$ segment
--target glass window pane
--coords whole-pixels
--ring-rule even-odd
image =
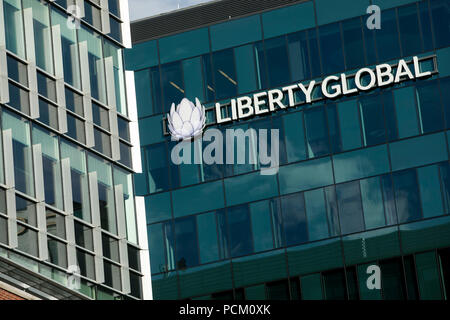
[[[35,51],[36,65],[41,68],[52,74],[53,72],[53,58],[51,33],[49,11],[48,5],[44,2],[33,0],[23,0],[24,9],[29,8],[33,9],[32,10]]]
[[[362,27],[361,19],[360,17],[348,20],[342,22],[343,35],[344,39],[345,53],[346,64],[347,69],[352,69],[363,66],[365,64],[364,53],[364,47]]]
[[[248,205],[231,208],[227,210],[227,218],[230,237],[230,252],[232,257],[242,256],[248,254],[253,253],[253,249],[251,228],[251,224]]]
[[[147,167],[148,173],[149,189],[150,193],[168,190],[170,186],[170,182],[167,178],[168,174],[168,170],[166,145],[164,144],[154,145],[146,148]]]
[[[412,87],[408,87],[400,89],[394,91],[394,96],[396,108],[396,112],[398,121],[399,138],[404,138],[412,136],[419,134],[416,108],[413,89]]]
[[[378,228],[386,225],[385,215],[384,214],[383,199],[379,177],[376,177],[360,181],[361,195],[362,199],[362,203],[364,214],[364,220],[366,229]]]
[[[419,24],[416,3],[398,8],[398,21],[400,30],[401,42],[403,56],[408,56],[417,53],[421,52],[421,41],[418,40],[421,38],[419,27]]]
[[[136,222],[135,201],[133,186],[133,177],[132,173],[130,173],[116,167],[114,167],[114,180],[115,188],[121,187],[122,194],[123,198],[124,209],[126,222],[127,238],[131,243],[137,244],[138,239]]]
[[[120,48],[104,37],[104,57],[106,66],[109,66],[108,62],[112,62],[113,73],[114,77],[114,88],[108,88],[108,90],[115,90],[115,105],[118,113],[126,116],[128,113],[127,108],[125,88],[124,68],[123,63],[122,48]],[[113,105],[113,101],[108,101],[109,105]]]
[[[75,241],[77,245],[87,249],[88,250],[92,251],[94,250],[93,241],[93,235],[92,228],[89,227],[79,222],[75,221]]]
[[[289,35],[288,36],[288,52],[290,61],[290,65],[292,81],[300,81],[311,78],[310,56],[308,48],[307,32],[303,31]]]
[[[218,241],[216,220],[216,216],[215,212],[197,215],[198,241],[199,241],[200,259],[200,263],[202,264],[218,260],[219,258],[219,250]]]
[[[445,0],[437,0],[433,1],[430,1],[431,8],[432,12],[433,26],[435,42],[435,47],[438,48],[444,47],[448,45],[450,40],[450,30],[448,24],[450,20],[450,4]]]
[[[42,166],[44,182],[45,200],[47,204],[54,206],[59,209],[63,210],[62,182],[60,157],[59,148],[59,141],[58,136],[44,129],[37,126],[33,126],[32,133],[34,145],[40,145],[42,154]]]
[[[8,222],[6,218],[0,217],[0,243],[7,245],[8,243]]]
[[[7,55],[7,59],[8,77],[24,85],[24,86],[28,86],[28,78],[27,65],[26,65],[9,55]]]
[[[177,106],[185,96],[185,92],[184,85],[182,77],[182,70],[180,61],[174,63],[168,64],[161,66],[161,74],[163,93],[164,98],[162,111],[167,113],[170,109],[173,102]]]
[[[235,96],[237,95],[237,81],[235,65],[234,60],[234,51],[231,49],[213,53],[212,57],[214,74],[215,80],[215,84],[216,100],[220,100]]]
[[[18,246],[17,249],[33,256],[38,257],[39,252],[38,245],[38,232],[31,229],[20,224],[18,224],[17,227]]]
[[[401,259],[393,259],[380,262],[381,273],[382,279],[381,283],[382,283],[383,298],[386,300],[403,300],[406,298],[404,274]]]
[[[362,209],[361,196],[359,182],[357,181],[335,186],[336,190],[337,198],[339,209],[339,214],[341,226],[342,234],[346,234],[358,232],[364,230],[363,210]]]
[[[82,117],[84,117],[83,98],[82,96],[67,87],[65,88],[66,108],[69,110],[81,116]]]
[[[77,262],[80,269],[80,273],[84,276],[89,278],[95,280],[95,269],[94,256],[83,251],[79,249],[77,249]]]
[[[88,50],[89,70],[90,77],[91,93],[92,97],[106,104],[106,93],[105,72],[103,60],[102,39],[100,35],[96,33],[91,31],[86,27],[82,25],[81,29],[78,30],[78,38],[80,43],[85,43]]]
[[[104,260],[104,266],[105,284],[117,290],[121,290],[121,272],[120,267]]]
[[[95,144],[94,149],[107,156],[107,157],[111,157],[111,136],[108,134],[102,131],[97,128],[94,128],[94,136]]]
[[[109,110],[95,103],[92,103],[92,112],[93,120],[94,124],[95,124],[109,131]]]
[[[64,80],[71,85],[79,89],[81,88],[81,82],[80,67],[79,54],[77,40],[77,33],[75,28],[70,28],[67,22],[67,15],[60,10],[52,6],[51,11],[51,18],[52,26],[58,25],[60,29],[62,54],[64,75]]]
[[[324,291],[326,300],[347,300],[347,289],[346,278],[343,270],[338,270],[336,271],[332,271],[323,273],[322,277],[323,281]]]
[[[62,215],[55,212],[51,210],[47,209],[46,212],[46,219],[47,231],[48,233],[63,239],[67,238],[66,237],[66,231],[65,216]]]
[[[325,195],[323,189],[317,189],[317,190],[306,192],[304,193],[305,201],[306,213],[306,217],[308,228],[309,241],[314,241],[324,239],[329,237],[329,230],[327,218],[327,213],[325,203]]]
[[[190,267],[193,267],[199,264],[199,258],[197,236],[197,226],[195,217],[189,217],[187,218],[179,219],[175,220],[175,224],[176,257],[176,261],[177,269],[183,270]]]
[[[63,141],[61,143],[61,157],[68,160],[70,164],[72,197],[74,216],[89,222],[91,221],[90,213],[88,180],[86,164],[86,156],[84,151],[80,148],[67,142]]]
[[[16,189],[31,196],[34,196],[34,184],[32,158],[32,151],[30,139],[30,130],[28,121],[25,120],[3,109],[2,118],[2,129],[6,130],[10,129],[12,131],[13,149],[15,184]]]
[[[50,237],[49,237],[47,242],[48,246],[49,262],[53,264],[57,265],[63,268],[67,268],[67,245],[62,242],[56,240]]]
[[[421,218],[421,204],[420,200],[418,187],[417,182],[417,174],[415,169],[394,173],[393,175],[398,219],[399,223],[403,223],[412,221],[417,220]]]
[[[24,31],[23,28],[22,5],[20,0],[5,0],[3,5],[4,15],[5,22],[4,20],[6,43],[6,48],[12,52],[23,58],[26,58],[25,55]]]
[[[9,99],[10,97],[8,104],[12,107],[28,115],[30,114],[29,92],[15,85],[11,82],[10,81],[8,85],[9,87]]]
[[[381,14],[381,24],[383,27],[375,32],[378,51],[379,62],[386,62],[392,59],[400,56],[400,49],[398,32],[397,27],[397,22],[395,8],[390,10],[382,11]]]
[[[417,168],[418,180],[421,200],[424,218],[427,218],[437,216],[444,214],[442,198],[441,189],[441,184],[439,178],[438,166],[431,166],[427,167]]]
[[[148,231],[149,247],[154,249],[150,251],[150,258],[152,274],[165,273],[175,268],[174,245],[174,241],[173,228],[171,222],[165,223],[152,225],[148,227]]]
[[[88,167],[89,173],[96,172],[97,176],[97,181],[99,204],[101,223],[101,227],[106,230],[114,234],[117,234],[117,225],[115,213],[114,194],[115,196],[114,187],[112,184],[112,171],[110,165],[105,161],[99,158],[89,154],[88,157]]]
[[[34,202],[27,200],[26,199],[16,195],[16,208],[17,220],[30,225],[34,227],[37,227],[37,225],[36,204]]]
[[[326,119],[324,109],[323,107],[310,109],[304,112],[305,120],[306,134],[308,154],[308,157],[311,158],[319,157],[324,155],[329,154],[329,140],[327,130]]]
[[[202,62],[201,57],[198,57],[182,61],[184,79],[185,87],[185,97],[191,101],[195,101],[195,98],[197,98],[201,101],[205,101],[203,84],[201,80],[202,80]]]
[[[441,102],[439,94],[435,94],[440,91],[439,89],[437,81],[425,82],[417,85],[416,90],[417,100],[419,113],[419,117],[421,128],[421,133],[428,133],[442,130],[444,127],[442,111]]]
[[[276,87],[281,86],[290,82],[289,62],[287,50],[286,36],[281,37],[275,38],[269,40],[265,40],[264,44],[265,46],[267,68],[268,72],[269,84],[270,87]]]
[[[299,193],[281,198],[281,205],[283,218],[284,232],[287,246],[307,242],[307,230],[305,208],[305,201],[302,193]]]
[[[382,108],[380,108],[381,100],[379,96],[368,96],[359,100],[359,104],[362,127],[363,136],[363,140],[364,146],[370,146],[382,143],[386,141],[385,134],[385,129]]]
[[[272,229],[272,217],[269,210],[269,203],[270,202],[266,201],[259,202],[250,204],[250,208],[252,225],[253,239],[255,252],[264,251],[268,250],[273,249],[274,245]]]
[[[39,121],[40,121],[49,126],[55,129],[58,129],[58,112],[57,107],[52,104],[48,103],[42,99],[39,99]]]
[[[235,54],[236,68],[238,87],[238,93],[241,94],[254,91],[260,88],[257,83],[257,78],[255,66],[255,51],[253,45],[248,45],[246,46],[242,46],[234,49]]]
[[[326,25],[319,28],[320,40],[321,52],[323,52],[322,58],[324,71],[324,74],[331,74],[340,71],[344,70],[344,64],[343,49],[342,45],[340,27],[338,23]]]
[[[85,144],[86,137],[85,134],[85,122],[77,118],[69,113],[67,113],[67,123],[68,129],[67,136],[68,136],[74,139],[83,144]]]
[[[361,132],[358,109],[355,100],[352,100],[344,102],[338,104],[338,109],[342,140],[343,150],[348,150],[355,149],[361,147]]]
[[[119,253],[119,241],[103,233],[102,236],[102,242],[103,254],[105,257],[117,262],[120,262]]]
[[[301,160],[305,160],[306,158],[305,137],[303,121],[303,112],[297,112],[295,113],[289,114],[282,117],[284,126],[285,134],[287,156],[287,160],[289,163],[294,162]]]

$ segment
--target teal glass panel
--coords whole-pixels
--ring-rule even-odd
[[[376,3],[382,10],[400,6],[406,4],[418,1],[416,0],[377,0]]]
[[[258,286],[254,286],[246,288],[245,289],[245,294],[246,300],[265,300],[266,298],[265,286],[263,285],[256,285]]]
[[[337,155],[333,159],[334,163],[336,183],[339,183],[356,179],[359,179],[371,176],[383,174],[389,171],[389,163],[387,149],[386,145],[369,148],[355,151]]]
[[[446,162],[439,165],[439,169],[442,187],[443,198],[444,204],[444,212],[442,213],[449,213],[450,209],[450,166],[448,162]]]
[[[364,53],[364,47],[363,34],[362,29],[363,25],[360,17],[348,20],[342,22],[342,27],[343,33],[346,64],[346,69],[352,69],[363,66],[365,64]],[[364,18],[362,22],[365,22]]]
[[[321,275],[319,274],[314,274],[306,276],[300,278],[301,285],[302,299],[305,300],[322,300],[323,298],[323,293],[321,279]]]
[[[163,133],[162,121],[163,117],[162,115],[156,116],[150,118],[146,118],[139,121],[139,126],[140,142],[142,146],[147,145],[153,144],[161,142],[165,140]],[[149,128],[153,128],[151,134],[148,133]]]
[[[438,82],[436,81],[429,81],[421,83],[416,86],[416,93],[418,106],[420,125],[421,133],[428,133],[438,131],[444,129],[444,118],[442,114],[442,110],[440,96],[437,92],[439,92]]]
[[[339,215],[342,234],[348,234],[358,232],[364,230],[364,223],[362,203],[361,204],[360,186],[358,181],[354,181],[349,183],[341,184],[336,186],[336,192],[339,210]]]
[[[327,124],[327,120],[324,106],[317,108],[309,109],[304,112],[306,139],[308,151],[308,157],[310,158],[319,157],[330,153],[330,143],[328,135]]]
[[[405,256],[403,259],[405,275],[406,284],[407,290],[408,300],[418,300],[419,294],[417,283],[418,283],[416,273],[414,258],[413,256],[409,255],[410,256]]]
[[[443,48],[445,49],[437,50],[437,59],[439,67],[439,71],[440,77],[445,77],[450,75],[450,48]]]
[[[450,32],[448,28],[448,23],[450,15],[450,9],[448,1],[444,0],[433,0],[435,1],[430,1],[430,5],[432,13],[433,25],[435,45],[436,48],[447,46],[449,43],[450,36]]]
[[[194,102],[197,97],[201,102],[205,101],[203,84],[202,83],[202,62],[200,57],[196,57],[182,62],[185,87],[185,97]]]
[[[320,42],[321,51],[325,53],[322,56],[322,66],[324,74],[331,74],[335,72],[341,71],[345,69],[344,60],[344,54],[343,50],[342,37],[339,23],[325,25],[319,28]]]
[[[171,270],[175,270],[175,259],[174,255],[175,251],[174,244],[174,236],[173,227],[171,222],[162,223],[151,225],[147,227],[148,234],[149,248],[152,248],[150,255],[151,269],[152,274],[165,273]]]
[[[177,276],[175,272],[167,274],[163,274],[155,276],[152,276],[152,287],[153,295],[154,299],[159,300],[178,300],[178,295]]]
[[[151,41],[144,42],[142,43],[134,44],[132,49],[126,49],[124,50],[126,70],[133,70],[133,71],[142,69],[158,65],[159,61],[158,57],[157,44],[156,39]]]
[[[162,38],[159,41],[159,48],[161,64],[196,56],[209,52],[209,41],[208,28],[202,28]]]
[[[3,5],[4,15],[4,22],[6,41],[6,48],[12,52],[25,59],[25,47],[24,32],[22,10],[22,2],[19,0],[5,0]]]
[[[313,50],[312,48],[308,48],[308,44],[307,31],[302,31],[287,36],[288,40],[288,51],[290,63],[291,77],[292,81],[300,81],[311,78],[310,54]]]
[[[438,133],[436,134],[418,137],[412,139],[396,142],[391,144],[390,148],[392,168],[393,171],[430,164],[436,162],[441,162],[449,159],[446,150],[445,133]],[[420,152],[416,151],[420,150]]]
[[[272,218],[270,214],[269,207],[269,201],[263,201],[259,202],[250,204],[250,213],[251,217],[253,238],[254,248],[255,252],[265,251],[273,248],[274,246],[273,236],[271,223]]]
[[[0,132],[0,183],[4,184],[4,175],[3,152],[3,139],[1,129]],[[0,207],[1,209],[1,204]]]
[[[402,247],[402,252],[405,254],[435,249],[450,246],[450,217],[449,216],[402,225],[400,227],[400,232]]]
[[[415,257],[417,276],[419,287],[420,296],[421,300],[438,300],[442,299],[441,290],[440,279],[438,267],[437,262],[436,251],[431,251],[433,252],[429,252],[418,254]]]
[[[398,121],[398,126],[399,138],[404,138],[417,135],[419,134],[418,121],[417,117],[416,106],[414,96],[414,87],[406,87],[394,91],[395,108]]]
[[[307,159],[306,158],[305,137],[303,121],[303,113],[301,112],[294,113],[288,114],[282,117],[284,126],[285,134],[285,139],[287,156],[287,160],[289,163]]]
[[[317,20],[319,25],[321,25],[333,22],[338,21],[357,16],[365,15],[367,8],[370,4],[368,0],[359,1],[357,2],[350,0],[346,0],[338,2],[331,0],[317,0],[316,3]]]
[[[227,205],[234,205],[263,199],[273,197],[278,195],[277,182],[276,175],[263,175],[259,172],[249,174],[225,179],[225,190],[227,202]]]
[[[418,53],[422,51],[421,47],[421,41],[419,41],[421,36],[420,31],[416,3],[411,5],[398,8],[398,21],[400,32],[402,51],[403,56],[407,56],[412,55]]]
[[[380,179],[379,177],[376,177],[360,181],[360,185],[362,202],[364,214],[364,220],[366,229],[378,228],[384,226],[386,223],[384,212],[383,202],[383,198],[381,190]]]
[[[169,112],[172,104],[174,103],[177,106],[182,100],[185,96],[184,84],[184,80],[182,74],[182,66],[180,61],[164,65],[161,66],[161,85],[163,89],[163,105],[162,112]]]
[[[400,247],[398,233],[396,227],[390,227],[347,236],[343,237],[343,242],[345,258],[345,262],[349,265],[369,262],[374,260],[392,257],[400,255]]]
[[[233,259],[233,274],[235,287],[243,287],[264,282],[268,282],[285,278],[287,277],[286,258],[283,250],[279,250],[250,256],[237,259]]]
[[[347,279],[343,269],[339,270],[329,271],[322,274],[322,278],[324,291],[324,300],[330,300],[334,301],[339,300],[347,300]]]
[[[417,169],[419,186],[421,199],[422,209],[423,214],[424,218],[427,218],[437,216],[444,214],[440,181],[439,178],[438,166],[430,166]]]
[[[401,54],[400,50],[399,35],[396,16],[396,12],[393,8],[392,10],[384,11],[381,14],[381,22],[382,28],[378,30],[375,30],[376,43],[378,51],[378,57],[380,62],[386,62],[392,59],[399,57]]]
[[[183,271],[179,271],[179,278],[180,294],[182,299],[195,296],[199,296],[214,292],[218,292],[232,289],[231,267],[229,262],[222,262],[194,268]]]
[[[138,113],[139,117],[144,117],[149,116],[153,114],[153,110],[152,91],[150,90],[151,86],[150,69],[143,69],[145,70],[138,71],[134,73],[135,78],[136,98]]]
[[[389,259],[391,260],[380,261],[381,276],[381,280],[384,300],[402,300],[406,299],[406,291],[404,273],[402,264],[402,260],[399,258]]]
[[[373,273],[368,274],[367,272],[369,267],[375,264],[373,263],[367,263],[369,264],[359,265],[357,267],[358,280],[360,299],[363,300],[382,300],[382,296],[381,289],[369,289],[367,285],[367,281],[369,278]]]
[[[260,15],[254,15],[252,16],[218,24],[210,27],[211,40],[212,50],[214,51],[237,46],[251,42],[262,40],[262,33],[260,19]],[[241,31],[245,29],[245,33]]]
[[[368,146],[375,145],[382,143],[386,141],[386,137],[385,122],[383,115],[383,110],[382,105],[381,96],[375,95],[372,95],[361,98],[359,101],[359,106],[361,119],[363,138],[363,142],[364,146]]]
[[[234,49],[235,57],[236,68],[238,87],[238,94],[241,94],[254,91],[262,88],[257,85],[257,76],[255,66],[255,51],[253,45],[247,45],[239,47]]]
[[[333,184],[333,178],[330,157],[324,158],[281,167],[279,172],[280,194],[286,194],[321,187]]]
[[[262,14],[264,33],[264,38],[269,38],[310,28],[315,27],[314,10],[314,6],[312,0],[307,2],[298,4],[270,11]]]
[[[287,251],[290,277],[321,271],[342,267],[343,266],[342,247],[339,239],[332,239],[288,248]]]
[[[147,221],[148,224],[168,220],[172,218],[171,211],[170,193],[166,192],[145,197],[145,202]]]
[[[217,231],[216,216],[215,212],[212,212],[196,216],[197,220],[198,236],[200,255],[200,264],[208,263],[214,261],[219,260],[219,249]]]
[[[290,83],[290,78],[289,61],[288,57],[286,37],[281,35],[280,37],[269,39],[271,40],[265,40],[264,43],[266,62],[267,62],[266,66],[268,74],[269,86],[272,88],[284,85]]]
[[[344,102],[338,104],[339,121],[340,125],[342,141],[343,151],[348,150],[355,149],[361,147],[361,132],[358,109],[356,104],[356,100],[352,100]]]
[[[329,236],[329,230],[327,218],[327,213],[325,203],[325,195],[323,189],[317,189],[317,190],[306,192],[304,194],[305,200],[306,214],[306,218],[308,229],[309,241],[314,241],[324,239]]]
[[[224,194],[222,185],[222,181],[216,181],[218,182],[207,183],[174,191],[173,194],[174,214],[175,218],[201,212],[210,211],[224,207]],[[202,199],[202,201],[196,201],[193,199]]]

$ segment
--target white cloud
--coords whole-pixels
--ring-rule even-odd
[[[212,0],[129,0],[130,13],[130,17],[131,21],[147,17],[178,9],[178,4],[182,8],[201,3],[210,1]]]

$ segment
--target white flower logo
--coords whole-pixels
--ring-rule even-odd
[[[168,126],[171,134],[174,139],[179,140],[187,140],[193,137],[195,137],[202,133],[205,126],[205,108],[200,102],[198,98],[196,98],[196,106],[190,101],[188,99],[184,98],[179,105],[175,108],[175,103],[173,103],[171,107],[170,114],[168,114]]]

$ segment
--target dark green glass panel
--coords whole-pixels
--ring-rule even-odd
[[[414,260],[413,256],[405,256],[403,259],[405,274],[406,283],[408,300],[418,300],[419,298],[419,293],[417,285],[416,269],[415,267]]]
[[[287,277],[286,262],[286,258],[283,250],[278,250],[270,252],[254,255],[237,259],[233,259],[233,269],[234,283],[235,287],[244,287],[259,283],[272,281],[285,278]]]
[[[254,286],[246,288],[245,289],[245,296],[246,300],[266,300],[266,295],[265,286],[263,285],[256,285],[258,286]]]
[[[368,262],[377,259],[387,258],[400,255],[400,248],[399,239],[396,227],[391,227],[348,236],[344,237],[343,240],[344,251],[346,264],[350,265]]]
[[[301,277],[301,283],[302,299],[305,300],[322,300],[323,298],[322,286],[321,279],[321,275],[319,274],[313,274],[307,276]]]
[[[179,272],[180,297],[183,299],[188,297],[204,295],[210,293],[223,291],[232,289],[232,284],[230,262],[222,262],[194,268]]]
[[[338,239],[331,239],[309,244],[293,247],[287,249],[289,269],[290,276],[304,275],[309,273],[338,268],[343,266],[342,248],[341,243]]]
[[[433,252],[429,252],[418,254],[416,254],[416,259],[417,277],[418,279],[420,296],[422,300],[438,300],[442,299],[441,290],[440,279],[438,267],[437,263],[437,259],[435,251],[431,251]]]
[[[156,276],[152,276],[152,286],[153,296],[155,300],[178,300],[178,295],[177,276],[175,272],[171,273],[163,274]]]
[[[266,284],[266,289],[267,299],[270,300],[278,300],[285,301],[289,300],[289,292],[288,281],[286,280],[282,280],[284,281],[280,281]]]
[[[400,258],[395,259],[382,261],[380,263],[382,284],[383,296],[384,300],[402,300],[406,299],[406,292],[404,275],[403,271],[402,262]]]
[[[377,264],[371,263],[367,263],[369,264],[359,265],[357,267],[358,281],[360,297],[361,300],[382,300],[381,289],[372,289],[372,290],[368,288],[367,282],[372,273],[367,273],[369,267]]]
[[[345,278],[344,269],[340,270],[325,272],[322,274],[324,291],[325,296],[325,300],[347,300],[346,280]]]

